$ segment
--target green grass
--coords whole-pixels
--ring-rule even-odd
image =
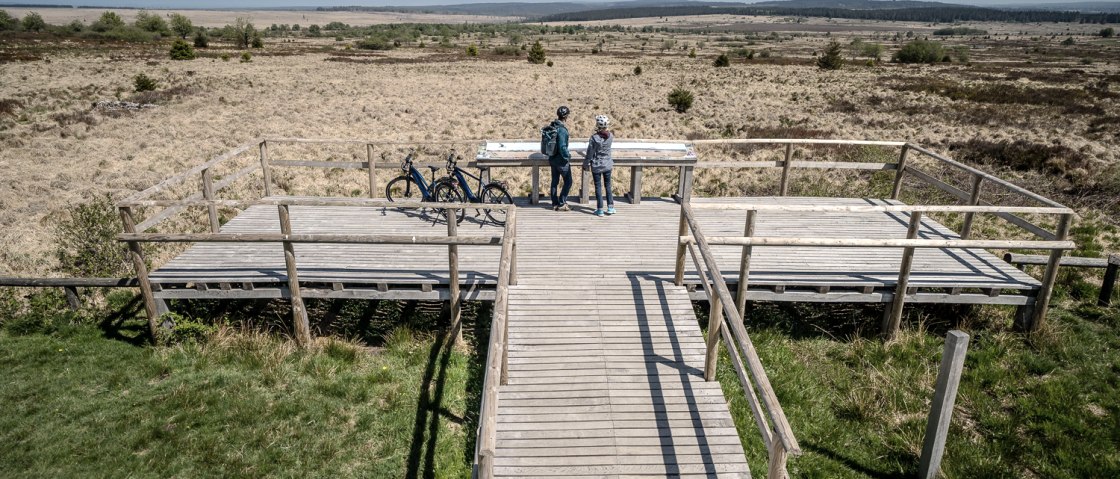
[[[134,323],[135,301],[123,317],[97,324],[72,318],[55,322],[39,332],[16,328],[10,316],[0,333],[0,445],[0,471],[33,477],[469,477],[481,370],[466,348],[446,348],[434,332],[413,330],[416,320],[397,317],[403,325],[384,334],[380,347],[370,348],[353,341],[323,339],[311,350],[301,350],[279,336],[225,325],[206,341],[154,347],[133,344],[144,325]]]
[[[748,316],[749,331],[805,455],[791,459],[788,467],[793,477],[915,477],[917,470],[931,397],[947,329],[963,329],[972,336],[943,462],[944,477],[1120,477],[1120,311],[1062,302],[1072,309],[1054,308],[1043,331],[1029,338],[1010,331],[1010,308],[947,308],[909,307],[905,332],[898,341],[886,344],[875,337],[882,307],[837,306],[828,308],[755,304]],[[764,471],[767,456],[735,375],[724,355],[718,372],[754,471]]]

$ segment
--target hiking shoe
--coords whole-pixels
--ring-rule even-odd
[[[552,205],[552,207],[553,211],[557,211],[559,210],[559,206],[555,205]]]
[[[556,208],[556,211],[567,212],[567,211],[571,211],[571,209],[567,204],[563,204]]]
[[[608,215],[612,215],[616,214],[616,210],[613,206],[609,206],[606,211],[607,216]]]
[[[598,217],[605,217],[605,214],[603,210],[599,209],[598,209],[593,213]]]

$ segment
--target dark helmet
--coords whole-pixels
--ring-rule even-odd
[[[556,114],[557,114],[558,119],[564,119],[570,115],[570,109],[566,106],[560,106],[557,110]]]

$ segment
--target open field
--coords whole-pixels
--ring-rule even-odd
[[[257,24],[263,26],[274,24],[299,24],[306,26],[313,24],[323,25],[336,21],[358,26],[397,23],[498,23],[518,20],[516,18],[473,15],[456,15],[380,12],[330,12],[287,10],[168,10],[152,9],[147,12],[166,17],[176,12],[188,16],[196,26],[211,27],[219,27],[232,23],[233,18],[242,17],[250,18]],[[29,12],[38,12],[49,24],[67,24],[75,20],[89,24],[95,22],[104,11],[113,9],[91,8],[21,8],[5,8],[12,15],[21,18]],[[139,9],[117,10],[123,20],[130,23],[134,21]]]

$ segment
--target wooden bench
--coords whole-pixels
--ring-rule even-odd
[[[615,167],[629,167],[631,171],[629,191],[623,195],[633,204],[639,204],[642,196],[642,172],[645,167],[679,167],[677,195],[683,198],[690,197],[692,188],[693,172],[697,157],[690,143],[647,141],[642,140],[622,141],[615,140],[612,146],[612,155]],[[530,203],[538,205],[540,194],[540,168],[549,166],[548,158],[539,152],[540,142],[517,140],[505,141],[487,141],[480,147],[475,163],[477,167],[528,167],[532,168]],[[573,167],[580,165],[586,155],[587,141],[571,141],[569,145]],[[589,203],[589,187],[591,171],[583,171],[580,181],[579,203]]]
[[[1065,266],[1085,268],[1101,268],[1106,269],[1097,303],[1101,306],[1110,306],[1111,298],[1120,268],[1120,254],[1114,253],[1105,258],[1071,257],[1061,257],[1060,266]],[[1028,255],[1012,253],[1005,253],[1004,260],[1020,267],[1024,265],[1046,265],[1049,257],[1042,255]]]

